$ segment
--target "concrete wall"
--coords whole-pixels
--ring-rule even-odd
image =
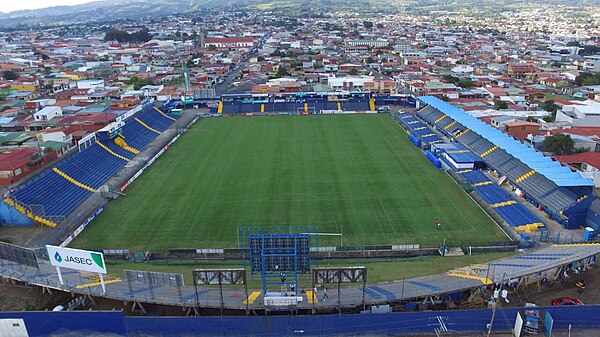
[[[33,221],[17,211],[11,207],[3,201],[0,201],[0,225],[17,226],[33,226]]]

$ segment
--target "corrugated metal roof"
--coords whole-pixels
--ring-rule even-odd
[[[567,167],[562,166],[559,162],[553,161],[550,157],[546,157],[533,149],[481,121],[462,110],[433,96],[423,96],[418,98],[425,103],[437,109],[476,133],[498,146],[512,156],[552,181],[558,186],[594,186],[592,179],[582,177],[579,173],[573,172]]]

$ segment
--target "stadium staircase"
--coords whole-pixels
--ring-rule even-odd
[[[51,227],[56,227],[72,212],[90,196],[94,193],[150,143],[170,126],[177,119],[177,115],[166,114],[157,108],[147,107],[125,122],[121,136],[110,140],[101,140],[74,154],[68,156],[33,179],[18,187],[16,191],[10,193],[4,200],[9,205],[36,222]]]

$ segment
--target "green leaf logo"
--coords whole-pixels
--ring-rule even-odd
[[[94,262],[102,269],[104,270],[105,268],[103,263],[101,254],[99,253],[91,253],[91,257]]]

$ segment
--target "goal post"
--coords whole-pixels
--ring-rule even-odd
[[[314,232],[310,232],[308,233],[304,233],[302,234],[307,234],[311,236],[321,236],[330,237],[339,236],[340,240],[340,247],[344,246],[343,245],[343,233],[332,233]]]
[[[313,106],[309,106],[305,105],[307,106],[297,107],[296,109],[298,114],[304,114],[308,113],[311,114],[315,114],[316,112],[315,107]]]

